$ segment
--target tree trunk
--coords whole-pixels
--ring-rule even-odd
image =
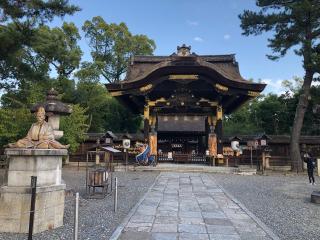
[[[292,129],[290,144],[290,156],[292,163],[293,170],[299,172],[303,170],[303,163],[301,159],[299,141],[300,143],[300,137],[301,131],[303,124],[304,116],[308,106],[310,93],[310,89],[313,78],[313,72],[310,70],[306,70],[306,73],[304,78],[304,82],[302,88],[302,92],[300,96],[299,97],[299,101],[296,109],[294,121]]]

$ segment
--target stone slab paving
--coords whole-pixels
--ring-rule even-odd
[[[124,240],[184,240],[236,240],[243,239],[247,240],[259,239],[263,240],[274,239],[273,233],[266,229],[255,221],[254,216],[245,209],[221,189],[210,175],[203,173],[180,173],[176,172],[164,173],[160,174],[155,183],[140,203],[133,212],[127,223],[125,224],[119,239]]]

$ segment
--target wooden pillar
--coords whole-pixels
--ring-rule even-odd
[[[223,154],[223,142],[222,144],[223,128],[222,121],[223,113],[222,106],[220,105],[218,105],[217,108],[216,116],[217,120],[216,124],[215,131],[217,135],[217,154]]]
[[[150,150],[150,154],[155,155],[157,155],[157,138],[156,125],[156,121],[157,119],[155,115],[153,113],[151,116],[150,114],[149,125],[150,127],[151,125],[151,131],[149,135],[149,142]]]
[[[262,151],[262,174],[264,172],[266,165],[265,151],[263,149]]]
[[[208,128],[209,126],[208,135],[208,144],[209,156],[216,157],[217,155],[217,137],[215,133],[214,132],[215,125],[216,123],[216,119],[212,116],[208,116]]]
[[[157,133],[154,131],[150,133],[149,138],[150,154],[153,155],[157,155]]]
[[[209,156],[216,157],[217,155],[217,138],[215,133],[209,133],[208,138],[208,142]]]
[[[144,138],[145,142],[148,142],[149,138],[149,129],[150,131],[149,122],[149,106],[147,103],[144,107]]]

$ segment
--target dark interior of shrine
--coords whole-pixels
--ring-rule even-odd
[[[174,153],[200,155],[204,155],[206,148],[206,137],[204,132],[158,132],[158,154],[172,152]]]

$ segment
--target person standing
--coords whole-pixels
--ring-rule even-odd
[[[315,165],[314,161],[308,152],[306,151],[307,152],[303,153],[303,159],[305,163],[306,161],[307,165],[307,169],[308,173],[309,181],[310,184],[315,185],[314,172]]]

